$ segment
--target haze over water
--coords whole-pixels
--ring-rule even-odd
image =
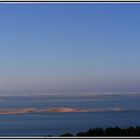
[[[123,127],[140,125],[140,102],[139,104],[140,96],[140,54],[140,42],[139,38],[140,32],[140,4],[100,4],[96,3],[90,4],[33,4],[29,3],[25,4],[18,4],[0,3],[0,91],[0,136],[35,136],[58,135],[68,132],[74,133],[96,127],[104,127],[118,126]]]
[[[105,128],[108,127],[113,127],[117,126],[125,128],[131,126],[138,126],[140,123],[139,116],[140,118],[140,110],[139,105],[140,95],[138,94],[132,95],[134,94],[130,94],[118,95],[120,94],[112,95],[108,94],[104,95],[93,95],[87,96],[83,96],[85,95],[79,96],[52,95],[30,96],[2,96],[0,102],[0,125],[1,123],[0,132],[0,136],[47,136],[49,135],[58,136],[67,132],[75,134],[81,131],[85,131],[90,128],[101,127]]]

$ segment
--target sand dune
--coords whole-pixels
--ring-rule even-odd
[[[62,107],[60,108],[53,108],[38,110],[41,112],[88,112],[91,110],[87,109],[83,109],[71,108]]]
[[[102,108],[100,109],[92,109],[89,111],[94,112],[122,112],[127,110],[124,108],[109,108],[105,109],[107,108],[103,109]]]
[[[5,109],[0,110],[0,115],[13,114],[18,114],[25,113],[34,112],[35,110],[35,108],[22,108],[24,109],[20,108],[22,109],[7,109],[3,110]]]
[[[31,113],[40,113],[59,112],[57,113],[66,112],[111,112],[109,111],[116,112],[122,112],[127,110],[124,108],[110,108],[104,109],[105,108],[96,109],[90,109],[76,108],[60,107],[54,108],[50,108],[40,109],[31,107],[29,108],[25,108],[9,109],[1,109],[0,111],[0,115],[16,114]]]

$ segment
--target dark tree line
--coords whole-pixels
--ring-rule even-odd
[[[140,136],[140,127],[138,126],[136,127],[130,127],[126,128],[114,127],[115,128],[111,127],[105,129],[101,128],[97,128],[89,129],[88,131],[84,132],[76,133],[78,134],[74,135],[70,133],[66,133],[60,136],[64,136],[68,137],[73,136],[78,136],[76,137],[81,136],[81,137],[92,136],[119,136],[117,137],[122,136]]]

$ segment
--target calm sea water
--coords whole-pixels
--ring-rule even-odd
[[[57,136],[67,132],[73,133],[74,134],[81,131],[85,131],[90,128],[101,127],[105,128],[108,127],[120,126],[121,127],[136,126],[140,125],[140,95],[136,95],[130,94],[132,95],[113,95],[79,96],[10,96],[0,96],[0,110],[6,109],[27,108],[33,107],[38,109],[51,108],[62,107],[75,108],[98,109],[119,108],[123,108],[127,111],[114,111],[92,112],[37,112],[32,112],[17,114],[0,114],[0,136],[46,136],[50,135]]]

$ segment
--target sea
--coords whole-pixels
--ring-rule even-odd
[[[49,136],[59,136],[65,133],[70,133],[75,134],[79,132],[86,131],[90,128],[103,127],[101,128],[114,127],[118,126],[123,128],[131,126],[140,126],[140,93],[129,93],[125,94],[121,93],[117,93],[113,94],[114,93],[96,94],[91,93],[89,94],[77,94],[79,95],[73,94],[51,94],[15,96],[0,96],[0,136],[19,136],[24,137],[33,136],[42,136],[40,137]],[[82,111],[82,109],[86,109],[86,111]],[[73,110],[68,111],[69,108]],[[56,110],[59,108],[61,110]]]

